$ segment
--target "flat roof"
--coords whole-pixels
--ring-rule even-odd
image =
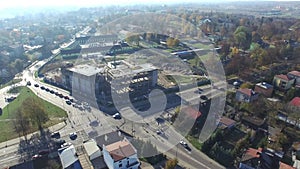
[[[88,155],[89,156],[90,156],[98,151],[100,151],[99,147],[98,147],[96,142],[94,141],[96,140],[90,140],[86,142],[83,144],[83,145]]]
[[[76,162],[77,160],[78,162],[78,156],[77,158],[76,151],[74,145],[72,145],[66,148],[62,148],[58,150],[58,152],[63,168],[66,168],[70,166]]]
[[[114,62],[115,61],[109,62],[108,63],[108,67],[110,68],[109,73],[114,77],[122,77],[128,75],[134,75],[143,72],[152,71],[157,70],[157,68],[151,64],[147,63],[143,64],[139,64],[135,65],[136,64],[131,64],[123,60],[122,61],[118,61]]]
[[[88,65],[77,65],[73,67],[68,69],[70,71],[74,73],[80,74],[86,76],[92,76],[97,74],[98,73],[103,72],[103,68],[100,68]]]

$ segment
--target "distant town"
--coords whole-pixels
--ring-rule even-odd
[[[94,7],[58,12],[47,11],[0,19],[0,163],[0,169],[110,169],[165,168],[258,169],[300,169],[300,23],[299,2],[266,2],[231,2],[199,4],[195,3]]]

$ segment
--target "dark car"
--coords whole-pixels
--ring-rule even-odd
[[[71,105],[72,103],[70,100],[66,100],[66,104]]]
[[[59,132],[55,132],[51,134],[51,138],[60,138],[60,133]]]
[[[27,83],[28,86],[31,86],[31,82],[29,80]]]
[[[40,150],[38,153],[39,155],[44,156],[48,155],[50,152],[48,149],[43,149],[45,150]]]
[[[48,92],[51,90],[48,88],[44,89]]]
[[[42,89],[40,90],[45,90],[45,87],[43,86],[39,87]]]
[[[72,132],[74,133],[70,133],[69,136],[71,140],[76,140],[77,136],[76,132]]]
[[[200,98],[204,100],[208,100],[208,97],[204,95],[201,95]]]
[[[68,100],[70,98],[68,96],[64,96],[64,99]]]
[[[37,84],[33,85],[36,87],[39,87],[39,85]]]

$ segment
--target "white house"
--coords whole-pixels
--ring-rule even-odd
[[[82,167],[79,161],[78,156],[75,149],[74,145],[70,145],[72,146],[65,147],[58,149],[58,153],[60,160],[62,164],[63,169],[82,169]]]
[[[113,143],[109,145],[103,145],[103,154],[104,160],[106,164],[109,169],[138,169],[140,163],[137,156],[137,151],[132,145],[125,137],[124,140]]]

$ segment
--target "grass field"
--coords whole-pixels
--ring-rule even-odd
[[[33,98],[34,99],[38,102],[40,102],[45,109],[46,113],[47,113],[50,120],[44,124],[44,127],[48,127],[52,125],[56,124],[62,121],[61,118],[66,117],[67,113],[62,109],[46,101],[41,99],[34,94],[29,88],[25,87],[21,87],[20,93],[17,98],[8,105],[7,106],[3,108],[3,113],[0,117],[0,129],[2,129],[0,137],[0,142],[1,142],[17,137],[18,135],[19,134],[14,131],[14,121],[16,112],[20,107],[22,110],[22,103],[24,100]],[[32,126],[31,131],[32,132],[37,131],[37,126]]]

